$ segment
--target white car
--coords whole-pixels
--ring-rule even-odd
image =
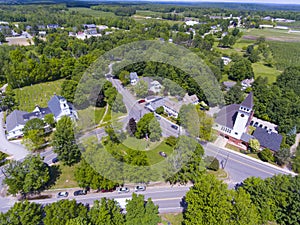
[[[68,192],[59,192],[57,195],[58,198],[64,197],[68,197]]]
[[[134,189],[135,192],[144,191],[146,190],[146,186],[141,186],[137,185],[139,186],[135,186],[135,191]]]
[[[124,193],[128,193],[130,190],[130,189],[126,187],[122,187],[118,189],[118,194]]]

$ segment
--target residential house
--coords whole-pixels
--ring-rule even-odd
[[[227,91],[228,91],[237,84],[236,83],[235,81],[225,81],[221,84],[223,84],[226,90]]]
[[[151,101],[147,103],[146,102],[145,108],[152,112],[155,112],[156,109],[160,107],[164,107],[165,103],[165,99],[163,98],[156,98]]]
[[[94,24],[83,24],[84,29],[96,29],[96,25]]]
[[[244,90],[248,88],[249,87],[251,87],[253,82],[254,82],[254,78],[250,78],[252,79],[246,79],[241,82],[242,88],[242,90]]]
[[[66,99],[60,96],[54,95],[48,103],[48,107],[44,108],[36,106],[32,113],[27,112],[23,111],[15,110],[7,116],[6,121],[7,139],[16,138],[23,136],[23,129],[27,121],[28,121],[34,118],[44,119],[45,115],[49,114],[53,114],[56,122],[62,117],[65,116],[69,116],[73,120],[78,119],[77,113],[72,104],[67,102]]]
[[[221,57],[221,58],[223,61],[224,65],[228,65],[232,60],[228,57]]]
[[[47,29],[58,29],[60,26],[57,24],[48,24],[47,27]],[[43,28],[38,28],[41,29]]]
[[[173,117],[177,118],[181,107],[181,104],[170,100],[171,99],[166,98],[164,104],[163,108],[164,106],[165,111],[169,116],[173,116]]]
[[[189,93],[186,93],[183,99],[183,103],[186,104],[190,104],[197,105],[199,103],[199,99],[198,98],[195,94],[190,96],[190,95],[187,94]]]
[[[149,91],[153,92],[155,94],[160,92],[162,88],[162,85],[157,81],[155,80],[151,82],[150,83],[149,87],[150,85]]]
[[[131,85],[136,85],[139,79],[137,73],[135,72],[131,72],[130,75],[130,81]]]

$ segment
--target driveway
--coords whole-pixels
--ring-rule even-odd
[[[26,157],[29,153],[21,144],[12,143],[7,140],[6,137],[5,133],[4,124],[3,120],[4,114],[3,112],[0,112],[0,151],[1,151],[9,155],[15,160],[20,160]]]

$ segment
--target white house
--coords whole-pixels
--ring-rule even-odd
[[[131,72],[130,75],[130,81],[131,85],[136,85],[139,79],[137,73],[135,72]]]
[[[155,81],[150,82],[150,86],[149,91],[152,91],[154,93],[159,93],[161,91],[162,87],[162,86],[158,81],[154,80]]]
[[[6,121],[7,139],[16,138],[23,136],[23,129],[27,121],[28,121],[34,118],[44,119],[45,115],[49,114],[53,114],[56,122],[63,116],[67,116],[74,120],[78,119],[77,113],[72,104],[67,102],[66,99],[60,96],[54,95],[48,103],[48,107],[44,108],[36,106],[32,113],[27,112],[23,111],[15,110],[7,116]]]

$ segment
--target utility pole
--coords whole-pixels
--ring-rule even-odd
[[[228,153],[224,166],[223,170],[224,169],[225,169],[227,163],[229,158],[229,153]]]

